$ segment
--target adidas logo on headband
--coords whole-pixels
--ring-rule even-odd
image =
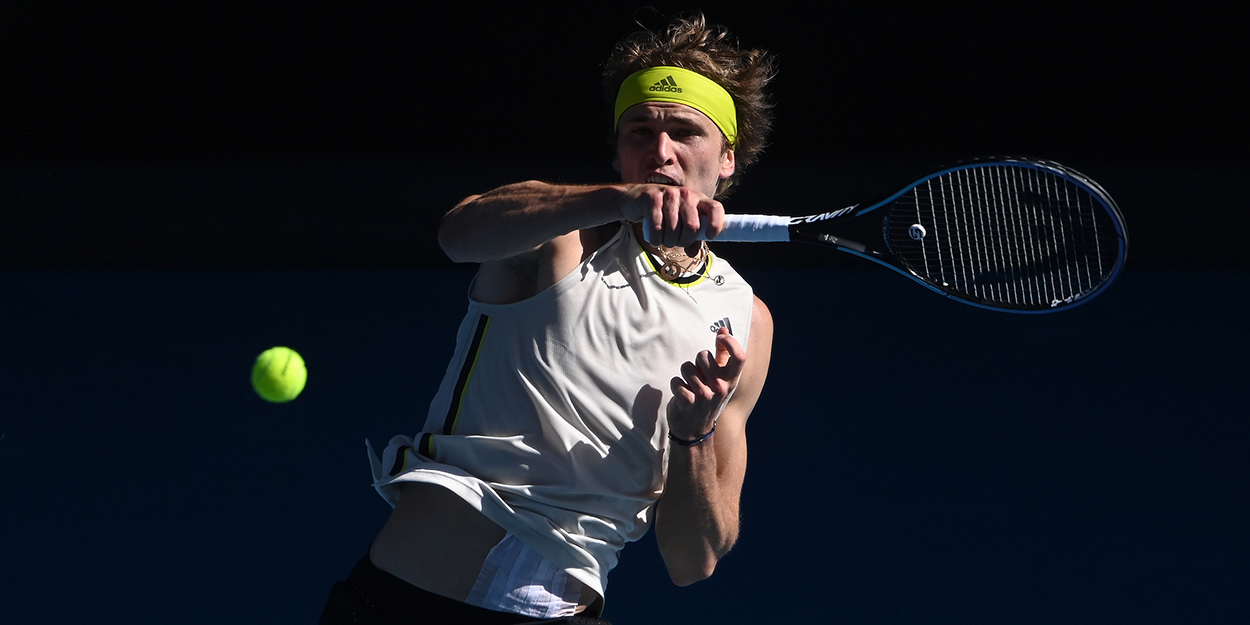
[[[614,129],[618,128],[622,114],[630,107],[645,102],[671,102],[689,106],[708,116],[722,132],[731,146],[736,144],[738,132],[735,103],[729,92],[713,80],[696,72],[673,66],[655,66],[633,73],[622,82],[614,109]],[[682,86],[678,86],[674,76],[680,76]]]
[[[683,88],[678,87],[671,74],[649,88],[649,91],[681,93]]]

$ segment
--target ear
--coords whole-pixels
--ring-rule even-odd
[[[734,151],[731,149],[726,150],[722,156],[722,162],[720,174],[720,179],[726,179],[732,176],[736,170],[736,164]]]
[[[612,162],[612,166],[615,171],[619,173],[621,172],[621,163],[619,153],[619,149],[614,155]]]

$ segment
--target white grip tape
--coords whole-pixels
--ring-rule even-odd
[[[725,226],[715,240],[725,242],[789,242],[789,217],[785,216],[727,214]],[[644,235],[651,243],[652,223],[651,218],[645,218],[643,224]],[[706,240],[706,220],[704,220],[699,237],[700,240]]]
[[[761,215],[726,215],[726,225],[716,240],[720,241],[743,242],[786,242],[790,241],[789,232],[789,226],[790,218],[785,216]]]

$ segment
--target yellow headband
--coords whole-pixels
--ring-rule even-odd
[[[723,133],[732,147],[736,144],[737,132],[736,112],[732,96],[717,83],[695,72],[676,67],[658,66],[639,71],[625,79],[618,93],[615,106],[614,129],[618,128],[621,115],[630,107],[643,102],[669,102],[687,105],[705,114]]]

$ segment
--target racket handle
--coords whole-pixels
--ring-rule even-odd
[[[790,241],[789,230],[789,216],[727,214],[725,226],[715,240],[725,242],[786,242]],[[652,219],[644,218],[643,231],[649,243],[652,230]],[[707,226],[706,219],[703,223],[698,240],[707,240],[706,230]]]

